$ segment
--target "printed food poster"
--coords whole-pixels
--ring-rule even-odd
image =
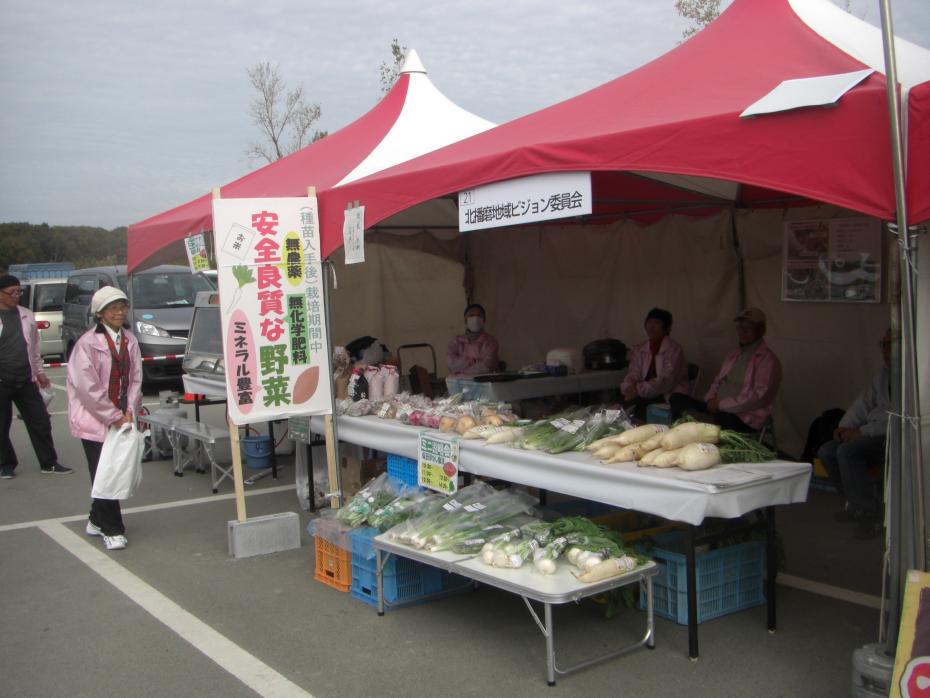
[[[785,223],[782,300],[790,301],[829,302],[881,302],[882,239],[880,222],[875,219],[857,218],[826,220],[791,221]]]
[[[324,294],[316,197],[257,199],[214,199],[213,214],[229,412],[233,423],[240,425],[302,415],[331,414],[331,371],[325,324]]]

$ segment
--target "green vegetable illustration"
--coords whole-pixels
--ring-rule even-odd
[[[227,313],[231,312],[238,302],[242,295],[242,288],[247,284],[256,282],[252,272],[251,268],[245,265],[237,265],[232,267],[233,275],[238,283],[238,287],[233,295],[231,303],[227,310]]]

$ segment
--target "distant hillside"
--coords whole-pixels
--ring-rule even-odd
[[[11,263],[73,262],[77,268],[107,264],[122,264],[126,263],[127,227],[121,227],[110,230],[86,226],[50,226],[46,224],[37,225],[26,223],[0,223],[0,270],[5,271]]]

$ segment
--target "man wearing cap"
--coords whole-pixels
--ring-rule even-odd
[[[0,479],[12,479],[18,462],[10,437],[14,402],[24,422],[43,474],[71,474],[73,470],[59,464],[53,442],[50,418],[38,387],[47,388],[51,383],[44,373],[38,347],[38,331],[33,313],[18,304],[22,293],[20,282],[15,276],[3,275],[0,279]]]
[[[702,402],[683,394],[673,394],[670,399],[672,418],[677,418],[687,411],[696,410],[705,414],[700,415],[726,428],[738,431],[749,432],[760,430],[771,415],[772,407],[782,376],[780,361],[763,340],[766,329],[766,316],[759,308],[747,308],[735,318],[739,348],[727,356]]]
[[[91,300],[91,311],[98,320],[97,325],[83,334],[77,341],[69,359],[68,372],[69,423],[72,435],[81,440],[93,484],[108,429],[130,423],[142,403],[141,387],[142,379],[141,354],[136,338],[124,328],[129,307],[127,297],[123,291],[111,286],[104,286],[95,293]],[[88,536],[100,536],[107,550],[120,550],[128,545],[119,500],[94,498],[85,531]]]

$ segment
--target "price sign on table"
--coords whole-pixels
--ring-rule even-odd
[[[441,437],[421,432],[419,436],[418,463],[418,484],[423,487],[448,494],[457,492],[459,465],[459,441],[457,437]]]

